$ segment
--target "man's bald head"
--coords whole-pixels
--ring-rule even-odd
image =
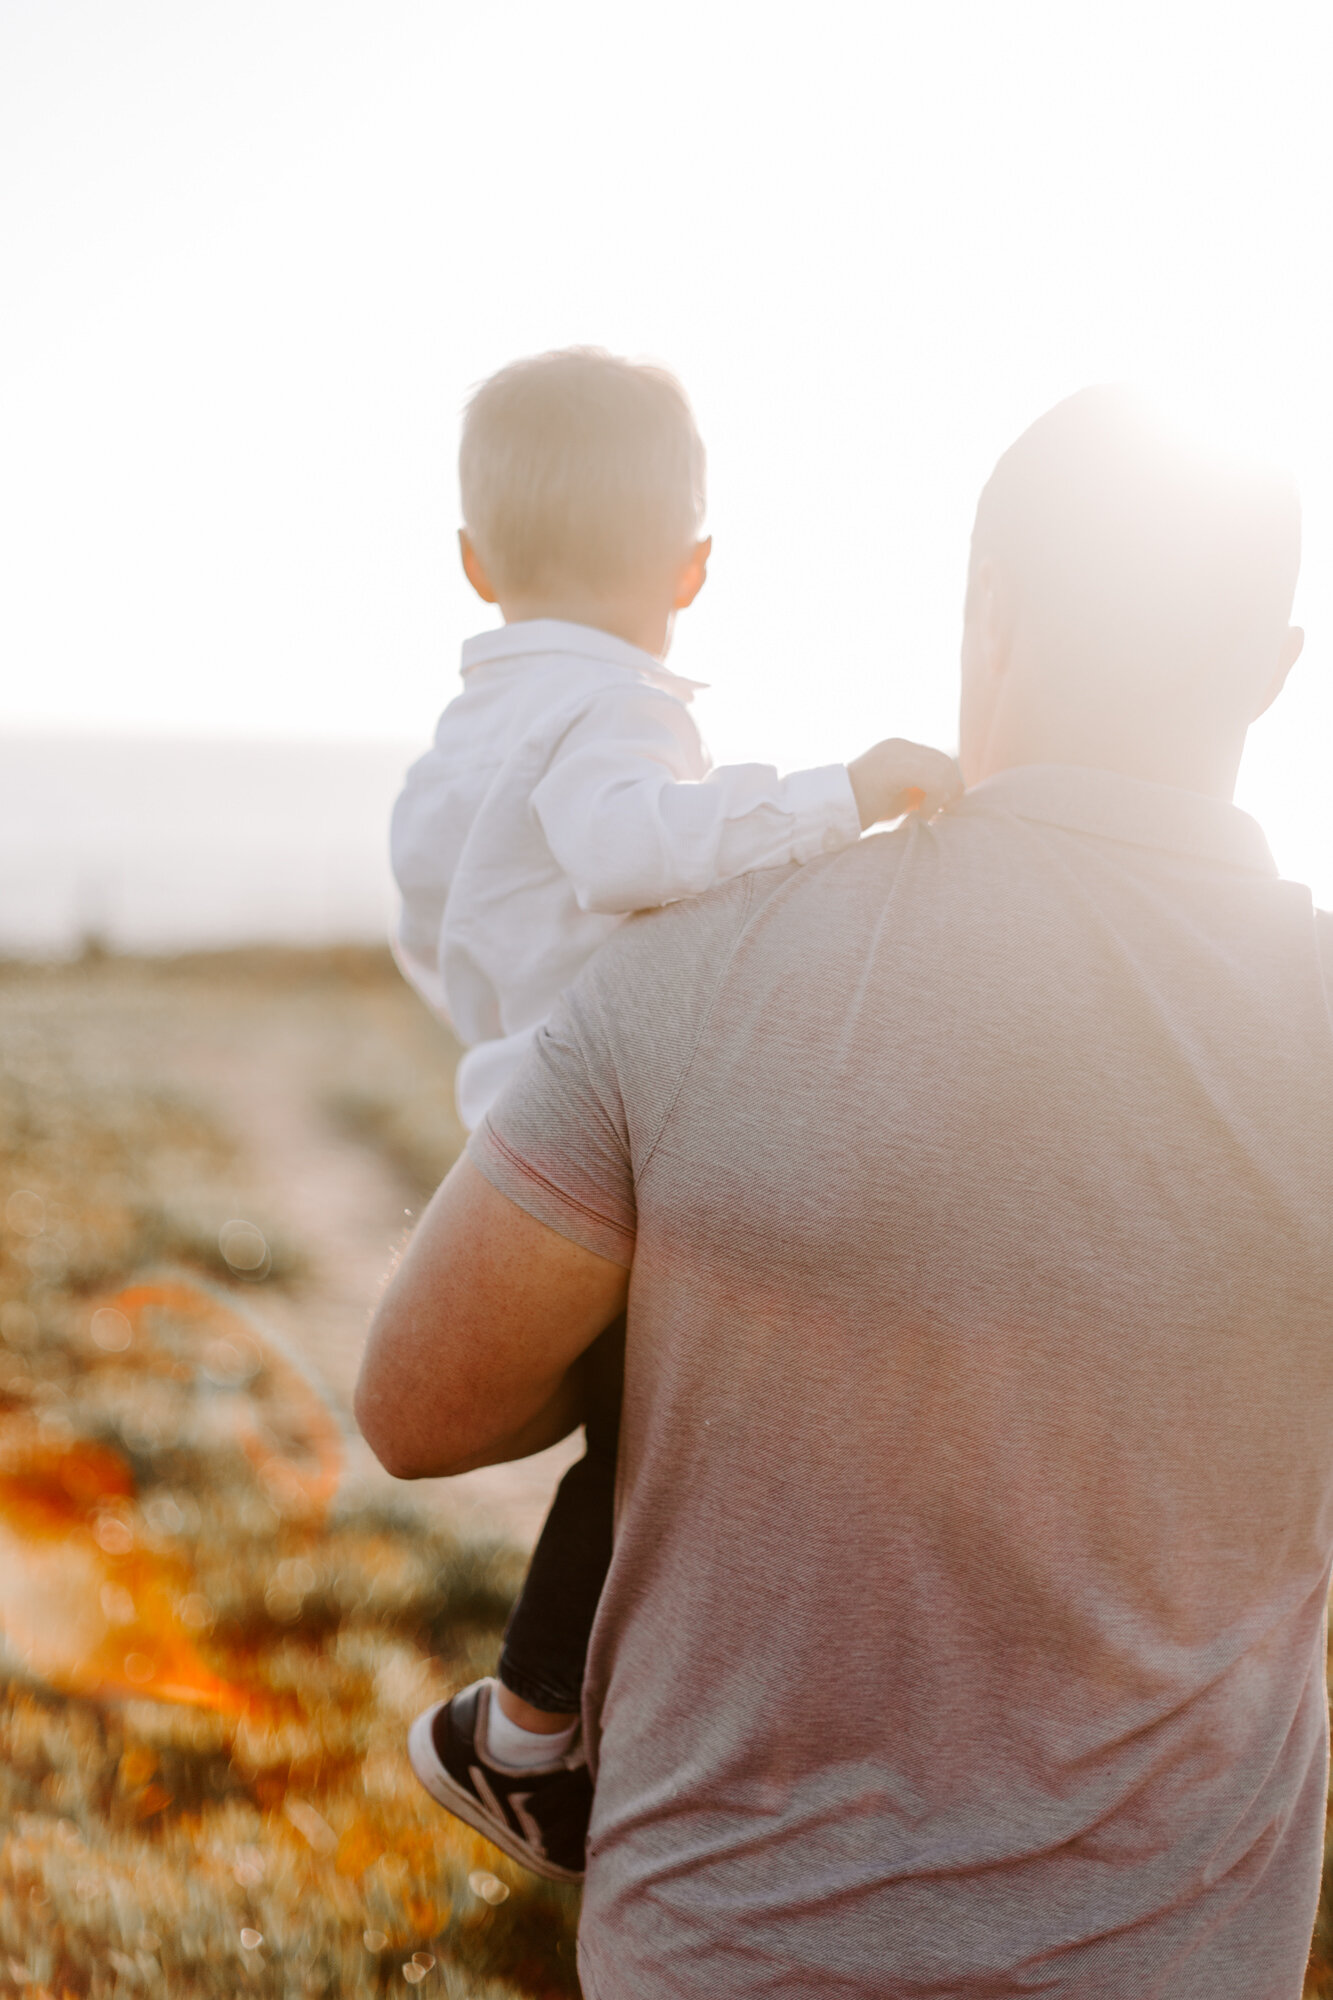
[[[980,498],[972,541],[964,651],[964,752],[968,781],[1015,761],[1111,762],[1120,769],[1136,746],[1158,741],[1153,756],[1168,769],[1177,743],[1188,766],[1191,746],[1243,731],[1272,697],[1295,653],[1287,632],[1300,555],[1300,501],[1289,475],[1209,447],[1165,422],[1136,391],[1116,385],[1085,389],[1048,411],[1002,455]]]

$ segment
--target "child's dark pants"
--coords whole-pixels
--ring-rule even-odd
[[[563,1477],[534,1552],[525,1583],[506,1630],[498,1672],[501,1683],[515,1695],[544,1711],[575,1714],[580,1708],[587,1651],[592,1623],[611,1558],[615,1477],[624,1365],[625,1325],[623,1316],[596,1339],[583,1360],[586,1452]]]

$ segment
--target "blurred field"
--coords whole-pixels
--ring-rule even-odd
[[[416,1989],[479,2000],[576,1994],[573,1894],[539,1884],[434,1808],[412,1779],[402,1750],[407,1721],[427,1701],[489,1669],[522,1556],[568,1448],[527,1466],[411,1490],[393,1487],[351,1435],[345,1409],[372,1299],[395,1247],[463,1142],[451,1105],[452,1051],[378,950],[231,953],[165,962],[92,957],[59,968],[0,966],[0,1605],[7,1647],[0,1679],[0,1990],[46,1997],[368,1996]],[[1333,2000],[1333,1927],[1325,1897],[1306,2000]]]
[[[395,1490],[348,1434],[345,1407],[371,1302],[395,1244],[462,1142],[451,1108],[451,1051],[379,951],[232,954],[165,964],[93,958],[66,967],[0,969],[0,1595],[6,1643],[0,1739],[0,1987],[32,1995],[366,1995],[414,1989],[487,1998],[574,1994],[572,1894],[538,1885],[430,1804],[405,1765],[403,1731],[423,1703],[487,1670],[552,1468],[458,1505],[448,1486]]]

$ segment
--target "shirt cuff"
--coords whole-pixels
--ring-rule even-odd
[[[858,841],[863,832],[847,766],[837,764],[794,772],[786,776],[787,803],[797,819],[797,829],[792,845],[792,858],[803,864],[819,855],[834,852]]]
[[[554,1232],[622,1268],[631,1269],[634,1260],[635,1230],[592,1208],[555,1185],[500,1138],[488,1119],[469,1137],[466,1156],[498,1192]]]

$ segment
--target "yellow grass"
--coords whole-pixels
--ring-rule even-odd
[[[162,1078],[164,1015],[142,1023],[154,980],[145,970],[95,966],[0,977],[0,1590],[7,1645],[0,1737],[0,1988],[32,1995],[368,1995],[390,1991],[500,1996],[574,1994],[572,1894],[539,1884],[437,1809],[414,1782],[402,1751],[406,1726],[419,1707],[487,1669],[522,1564],[512,1550],[460,1542],[442,1521],[371,1499],[340,1506],[333,1491],[343,1420],[268,1332],[263,1301],[280,1284],[297,1303],[315,1252],[257,1214],[246,1217],[265,1239],[263,1285],[238,1280],[217,1240],[245,1179],[244,1144],[218,1107]],[[281,994],[295,979],[307,1016],[337,1015],[343,1047],[352,1007],[362,1082],[358,1113],[411,1135],[418,1181],[444,1166],[457,1138],[447,1110],[448,1059],[376,961],[257,961],[244,976]],[[171,973],[179,990],[217,995],[216,967]],[[326,1094],[346,1088],[334,1063]]]

